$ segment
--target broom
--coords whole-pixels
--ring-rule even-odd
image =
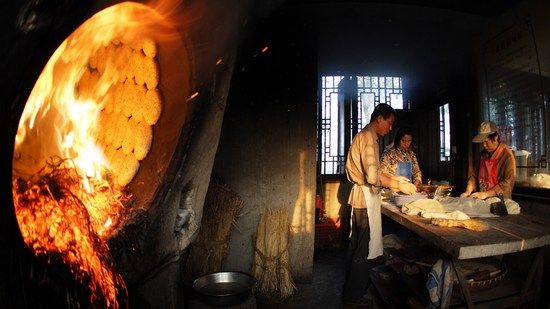
[[[205,200],[201,225],[197,238],[190,246],[189,255],[185,267],[185,275],[186,281],[190,282],[200,276],[210,273],[222,270],[223,264],[227,256],[229,239],[234,226],[236,226],[236,219],[239,215],[243,207],[243,201],[236,193],[216,178],[213,178],[210,183]]]
[[[293,294],[296,289],[293,279],[291,275],[289,260],[289,229],[288,216],[286,207],[282,207],[277,209],[269,209],[265,211],[259,223],[256,237],[254,263],[252,272],[257,281],[253,291],[260,295],[284,299]]]

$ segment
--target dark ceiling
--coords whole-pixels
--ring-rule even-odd
[[[451,10],[465,13],[487,17],[498,17],[515,5],[523,1],[521,0],[289,0],[288,3],[304,4],[313,3],[379,3],[392,4],[411,5],[434,8]]]

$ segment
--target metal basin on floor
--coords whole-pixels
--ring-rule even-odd
[[[230,306],[238,304],[247,299],[250,295],[255,282],[255,278],[248,274],[240,272],[228,271],[224,272],[217,272],[205,275],[198,278],[193,282],[193,290],[207,303],[216,306]]]

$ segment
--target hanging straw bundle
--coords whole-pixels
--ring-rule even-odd
[[[191,281],[202,275],[222,270],[223,264],[227,256],[229,239],[234,226],[236,226],[236,220],[240,213],[243,207],[243,201],[237,194],[216,178],[212,178],[210,182],[205,201],[201,226],[196,241],[190,245],[190,252],[186,264],[185,276],[187,281]]]
[[[289,260],[289,229],[288,216],[286,207],[282,207],[277,209],[269,209],[264,212],[259,224],[256,237],[254,263],[252,272],[257,281],[254,290],[257,294],[269,297],[284,299],[293,294],[296,289],[293,279],[291,275]]]

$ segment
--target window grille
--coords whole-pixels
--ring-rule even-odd
[[[320,173],[324,175],[341,175],[345,173],[345,157],[354,135],[370,122],[370,116],[376,105],[382,103],[386,103],[397,109],[403,109],[403,82],[401,77],[363,76],[321,76],[321,94],[318,112],[318,160]]]
[[[338,87],[344,76],[323,76],[321,82],[321,100],[319,108],[319,112],[318,123],[320,139],[319,151],[319,156],[321,159],[321,174],[343,174],[344,147],[342,134],[343,116],[343,109],[339,107],[343,94]]]
[[[450,120],[449,105],[448,103],[439,107],[439,121],[440,143],[440,161],[450,161],[451,146],[450,135]]]
[[[357,112],[359,124],[357,132],[370,122],[370,116],[376,105],[380,103],[385,103],[390,105],[395,109],[403,109],[403,100],[402,77],[358,76],[357,77],[357,86],[358,90],[357,99],[359,103]]]
[[[517,150],[526,150],[532,154],[528,157],[535,161],[545,154],[547,139],[545,135],[546,118],[543,85],[538,53],[530,22],[525,22],[513,26],[486,43],[483,55],[485,73],[484,86],[485,97],[482,104],[484,120],[491,120],[499,126],[499,134],[503,142]]]

